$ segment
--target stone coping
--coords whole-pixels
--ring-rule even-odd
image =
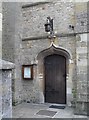
[[[15,68],[15,65],[13,63],[0,59],[0,70],[13,69]]]

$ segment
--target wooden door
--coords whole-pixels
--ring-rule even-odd
[[[66,61],[65,57],[60,55],[54,54],[49,56],[48,56],[44,59],[45,71],[45,102],[51,103],[66,104]]]

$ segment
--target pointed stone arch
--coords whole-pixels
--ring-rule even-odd
[[[45,99],[44,101],[45,97],[44,99],[44,94],[45,86],[44,88],[45,81],[44,83],[45,79],[44,66],[44,58],[48,56],[53,54],[57,54],[65,57],[66,59],[66,74],[67,72],[66,76],[66,80],[67,84],[65,85],[69,86],[68,83],[69,85],[68,81],[69,71],[69,65],[71,60],[72,62],[72,54],[66,49],[62,47],[58,46],[57,46],[53,43],[51,43],[51,44],[48,48],[41,51],[37,56],[36,60],[38,61],[37,70],[37,74],[38,78],[37,79],[39,83],[39,87],[40,99],[40,103],[44,103]],[[71,99],[70,101],[69,96],[67,91],[66,89],[67,95],[66,100],[67,98],[67,104],[71,102]],[[71,90],[72,92],[72,87]],[[68,87],[67,89],[69,89]]]
[[[54,43],[50,43],[52,44],[49,46],[50,47],[40,52],[37,56],[37,61],[39,58],[43,58],[51,54],[55,54],[54,53],[62,55],[69,59],[72,59],[72,56],[70,52],[68,52],[70,51],[62,47],[58,46],[57,47]]]

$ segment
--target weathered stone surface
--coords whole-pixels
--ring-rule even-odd
[[[73,21],[71,24],[71,20],[73,16],[74,18],[74,5],[71,3],[65,3],[61,2],[57,1],[59,2],[54,2],[47,4],[41,4],[37,6],[25,8],[23,8],[23,20],[24,20],[23,24],[24,22],[23,27],[23,37],[34,36],[39,36],[43,34],[45,34],[44,27],[44,26],[47,16],[49,16],[53,17],[54,21],[54,31],[57,31],[59,34],[60,32],[64,33],[69,32],[67,33],[71,32],[69,33],[74,32],[69,29],[69,25],[72,24],[74,25]],[[54,7],[54,11],[53,9]],[[35,25],[35,29],[34,27]],[[29,27],[30,26],[32,27]]]
[[[0,1],[0,44],[2,40],[1,38],[2,32],[2,8],[1,10],[2,6],[2,3]],[[1,45],[0,48],[1,50]]]
[[[16,3],[14,5],[11,1],[10,4],[8,1],[8,5],[6,2],[3,2],[2,5],[2,11],[3,15],[2,28],[3,32],[2,33],[2,59],[12,62],[14,62],[14,58],[15,54],[14,55],[15,51],[14,49],[15,43],[14,41],[15,37],[15,21],[16,23],[15,19],[16,21],[15,15],[16,7],[15,9]]]
[[[15,105],[21,102],[26,101],[26,102],[43,103],[44,101],[44,88],[42,87],[46,86],[43,84],[44,80],[44,74],[42,65],[43,66],[44,65],[43,60],[42,60],[45,55],[49,55],[53,53],[51,52],[58,51],[55,49],[63,50],[68,52],[70,57],[69,56],[70,60],[67,60],[67,71],[66,69],[67,75],[66,79],[67,81],[67,95],[68,105],[71,105],[71,101],[75,103],[75,106],[77,110],[77,114],[86,114],[87,112],[86,108],[87,104],[87,94],[88,96],[87,87],[87,62],[88,58],[87,56],[88,52],[87,45],[88,45],[87,40],[87,28],[87,3],[82,3],[64,2],[56,0],[54,1],[49,2],[51,3],[36,3],[32,5],[32,2],[29,7],[29,2],[25,4],[26,3],[20,3],[16,4],[10,3],[5,3],[3,9],[4,14],[3,27],[4,32],[3,35],[3,58],[4,58],[10,61],[14,61],[15,65],[15,70],[13,70],[13,102]],[[57,31],[59,36],[58,36],[54,39],[49,39],[47,38],[48,34],[45,33],[44,26],[47,16],[53,17],[54,21],[54,31]],[[31,64],[35,64],[33,67],[34,71],[33,72],[33,80],[31,81],[27,81],[22,78],[22,65],[33,65]],[[74,31],[73,29],[69,27],[69,25],[73,25],[74,27]],[[52,45],[56,46],[50,50],[49,50],[52,46]],[[27,5],[23,7],[22,8],[22,4]],[[46,51],[47,50],[48,51],[41,54],[41,52]],[[12,10],[14,6],[15,10]],[[14,19],[16,19],[12,22],[10,22]],[[7,16],[10,15],[10,17]],[[61,54],[62,50],[60,53]],[[39,77],[41,76],[42,78]]]
[[[12,87],[11,89],[12,85],[12,69],[14,68],[14,64],[3,60],[0,60],[0,118],[11,118],[12,116]],[[2,64],[2,68],[1,66]]]
[[[86,102],[80,102],[80,101],[76,103],[76,107],[75,114],[88,115],[87,112],[88,114],[87,107],[88,103]],[[81,110],[81,108],[82,108],[82,109]]]
[[[2,73],[0,71],[0,107],[1,105],[0,110],[0,120],[2,117]]]
[[[80,31],[80,33],[85,32],[87,32],[88,28],[87,30],[87,16],[88,18],[87,13],[87,2],[82,3],[84,2],[82,2],[78,2],[80,3],[75,3],[75,20],[76,24],[75,27],[75,31],[79,33]]]
[[[13,63],[3,60],[0,59],[0,69],[8,69],[6,70],[11,69],[15,67]]]

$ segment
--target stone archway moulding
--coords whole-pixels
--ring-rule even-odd
[[[71,76],[70,78],[71,75],[70,74],[71,69],[70,71],[71,68],[69,67],[72,62],[73,64],[72,55],[69,51],[69,50],[66,49],[60,46],[57,46],[52,42],[48,48],[41,51],[37,56],[35,60],[37,61],[37,80],[39,83],[40,98],[40,103],[44,103],[44,88],[45,90],[44,85],[45,87],[44,83],[45,79],[44,70],[44,58],[50,55],[55,54],[61,55],[65,57],[66,59],[66,71],[67,75],[66,73],[66,78],[67,86],[66,93],[67,97],[66,95],[67,103],[67,104],[71,104],[72,94],[72,85],[70,89],[70,81],[72,83],[72,79],[70,80]]]
[[[71,55],[70,51],[63,47],[59,46],[57,46],[52,42],[49,47],[43,50],[37,55],[35,60],[38,60],[41,56],[41,58],[44,57],[48,56],[48,55],[56,53],[62,55],[63,55],[68,59],[71,61],[72,59],[72,53]]]

